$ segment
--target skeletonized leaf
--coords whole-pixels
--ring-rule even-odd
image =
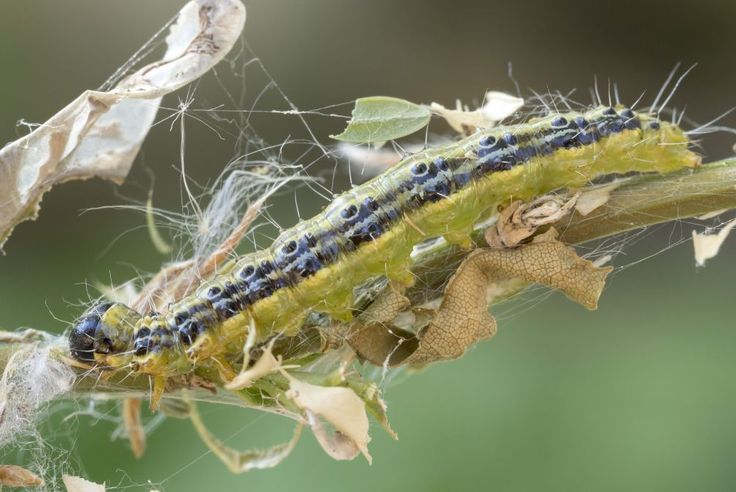
[[[37,218],[43,194],[57,184],[67,181],[99,177],[122,183],[157,113],[161,97],[201,77],[227,54],[241,33],[245,20],[245,10],[240,0],[192,0],[182,8],[166,39],[167,50],[162,60],[149,64],[122,80],[108,92],[88,90],[32,132],[0,149],[0,196],[4,197],[0,211],[0,248],[16,226],[21,221]]]
[[[493,336],[496,331],[496,321],[488,311],[488,288],[497,282],[516,278],[558,289],[575,301],[589,309],[595,309],[607,275],[613,268],[600,268],[579,257],[573,249],[556,240],[554,228],[540,236],[533,242],[514,249],[478,249],[467,256],[448,283],[440,307],[422,334],[418,348],[404,363],[411,364],[426,364],[442,360],[454,359],[462,356],[467,349],[478,341]]]
[[[9,487],[36,487],[45,485],[43,479],[26,469],[16,465],[0,465],[0,486]]]
[[[423,128],[430,122],[431,112],[428,107],[397,98],[382,96],[376,96],[357,99],[352,113],[352,117],[344,131],[337,135],[332,135],[331,138],[352,143],[379,143],[409,135]]]
[[[77,476],[63,475],[62,478],[64,484],[68,492],[105,492],[106,488],[104,484],[98,484]]]

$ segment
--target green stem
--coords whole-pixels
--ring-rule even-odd
[[[732,158],[666,175],[644,175],[628,178],[612,192],[606,203],[586,216],[575,213],[570,221],[560,228],[560,238],[563,242],[575,245],[675,220],[685,219],[736,208],[736,158]],[[408,293],[409,298],[416,302],[429,299],[439,293],[455,267],[468,253],[459,248],[445,243],[437,247],[427,249],[414,258],[414,266],[412,270],[418,277],[415,288]],[[523,290],[525,284],[517,282],[508,284],[508,290],[494,299],[500,300]],[[483,237],[484,231],[479,229],[472,235],[477,244],[485,244]]]

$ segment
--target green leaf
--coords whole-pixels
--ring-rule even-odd
[[[376,96],[357,99],[352,113],[352,117],[344,131],[338,135],[331,135],[331,138],[352,143],[377,143],[402,137],[413,133],[423,128],[430,122],[431,112],[428,107],[415,104],[405,100],[391,97]]]

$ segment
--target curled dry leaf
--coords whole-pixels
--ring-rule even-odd
[[[696,265],[701,267],[705,265],[706,260],[713,258],[718,254],[721,246],[728,236],[733,228],[736,227],[736,218],[725,224],[716,234],[698,233],[693,230],[692,235]]]
[[[518,201],[513,202],[500,213],[495,225],[487,230],[485,234],[485,240],[490,247],[497,249],[511,248],[516,246],[536,232],[539,227],[557,222],[571,213],[579,198],[579,194],[575,194],[571,198],[567,199],[552,195],[545,195],[529,203]]]
[[[39,487],[45,484],[42,478],[26,469],[16,465],[0,465],[0,486],[5,487]]]
[[[131,445],[133,455],[137,458],[141,458],[145,451],[146,444],[145,433],[141,420],[141,400],[138,398],[125,398],[122,403],[122,417],[125,430]]]
[[[77,476],[63,475],[62,478],[64,484],[68,492],[105,492],[106,488],[104,484],[98,484]]]
[[[70,391],[75,378],[73,370],[56,356],[54,345],[40,342],[25,343],[9,357],[0,380],[0,446],[16,442],[17,435],[30,429],[34,423],[37,410],[46,403]]]
[[[499,91],[488,91],[485,96],[485,101],[482,110],[487,119],[490,121],[498,122],[512,115],[523,106],[524,102],[523,98],[518,97]]]
[[[96,290],[106,299],[111,302],[118,302],[128,305],[132,304],[139,294],[134,281],[128,281],[119,285],[110,285],[99,282],[94,282],[93,285]]]
[[[257,450],[239,451],[229,447],[210,433],[201,418],[194,403],[190,401],[188,415],[195,429],[203,441],[208,447],[228,468],[232,473],[239,474],[256,469],[265,469],[274,467],[283,461],[293,450],[300,438],[303,426],[301,423],[297,424],[292,437],[289,441],[264,450]]]
[[[339,460],[351,460],[361,452],[370,463],[372,459],[366,446],[370,440],[368,432],[369,426],[365,403],[351,388],[343,387],[330,387],[313,385],[299,380],[283,372],[289,380],[290,388],[285,395],[303,410],[316,438],[325,451],[333,458]],[[325,422],[335,429],[331,433]]]
[[[192,0],[182,8],[166,39],[167,49],[162,60],[149,64],[122,80],[110,91],[86,91],[32,132],[0,149],[0,196],[4,197],[0,211],[0,248],[17,223],[37,217],[42,195],[56,184],[71,180],[99,177],[119,183],[123,181],[153,121],[163,96],[199,78],[224,57],[240,35],[245,21],[245,10],[240,0]]]

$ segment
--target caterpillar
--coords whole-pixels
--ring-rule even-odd
[[[192,371],[195,365],[240,354],[250,327],[257,331],[257,340],[264,340],[275,333],[295,334],[311,312],[323,313],[337,320],[350,320],[354,289],[372,277],[383,276],[403,286],[411,285],[410,256],[415,245],[429,238],[441,236],[453,243],[472,248],[470,234],[475,224],[489,216],[503,201],[532,198],[556,189],[581,187],[600,176],[633,172],[667,172],[698,165],[701,158],[689,149],[689,137],[675,124],[660,120],[656,115],[620,106],[601,106],[586,112],[556,113],[524,123],[483,130],[450,145],[413,154],[379,176],[337,197],[321,213],[281,233],[269,248],[240,257],[229,270],[202,284],[193,294],[174,303],[167,312],[143,315],[120,303],[103,303],[92,308],[75,323],[69,334],[70,353],[77,361],[112,367],[127,366],[160,379]]]

